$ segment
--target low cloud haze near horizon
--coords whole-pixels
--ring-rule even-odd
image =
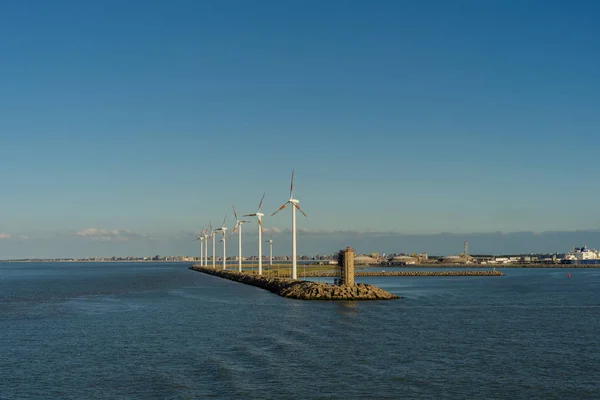
[[[575,247],[600,242],[600,230],[504,233],[500,232],[459,234],[448,233],[428,234],[403,234],[392,232],[373,232],[339,231],[335,232],[298,230],[299,255],[332,254],[350,244],[358,253],[415,253],[426,252],[431,255],[447,255],[462,253],[464,241],[469,241],[469,254],[493,254],[564,253]],[[0,234],[0,250],[4,259],[84,257],[178,255],[195,256],[199,255],[199,247],[193,232],[179,232],[170,236],[159,236],[124,231],[89,228],[76,232],[46,237],[13,237],[7,234]],[[263,233],[263,241],[273,239],[274,255],[291,255],[291,233],[287,230],[278,230]],[[253,231],[246,231],[243,235],[243,255],[248,256],[257,254],[257,234]],[[227,256],[237,256],[237,235],[227,241]],[[222,256],[222,243],[216,243],[216,256]],[[268,243],[263,243],[263,254],[268,255]],[[212,242],[209,242],[209,254],[212,254]],[[218,234],[217,241],[222,237]]]
[[[373,2],[189,1],[116,1],[87,2],[34,0],[4,3],[0,17],[1,84],[2,188],[0,195],[0,258],[109,256],[114,255],[195,255],[198,247],[192,238],[210,224],[218,228],[226,214],[229,233],[233,226],[232,203],[241,215],[255,212],[264,191],[265,226],[276,241],[275,254],[290,254],[290,208],[269,216],[289,198],[291,169],[296,171],[294,194],[308,218],[298,214],[298,249],[301,254],[331,253],[348,244],[361,251],[457,254],[468,239],[471,253],[563,252],[578,244],[600,249],[597,173],[600,142],[600,52],[596,51],[600,30],[600,1],[475,1]],[[244,254],[254,254],[256,220],[244,227]],[[236,255],[236,236],[228,244],[228,255]]]

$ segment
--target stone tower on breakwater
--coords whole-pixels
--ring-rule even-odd
[[[345,250],[340,250],[338,253],[338,263],[340,270],[340,277],[337,283],[341,285],[354,286],[354,253],[353,249],[348,245]]]

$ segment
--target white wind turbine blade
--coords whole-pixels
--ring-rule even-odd
[[[294,198],[293,197],[293,191],[294,175],[294,170],[293,168],[291,177],[290,192],[290,199]]]
[[[294,205],[298,211],[299,211],[306,217],[307,217],[306,213],[303,211],[301,209],[298,204],[294,203]]]
[[[264,192],[258,207],[257,212],[257,213],[260,212],[261,207],[265,196],[266,194],[266,192]]]
[[[273,216],[278,212],[284,209],[290,202],[289,200],[288,202],[284,203],[280,208],[270,215]]]
[[[243,215],[243,217],[252,217],[257,216],[258,212],[259,213],[262,206],[263,201],[266,194],[266,192],[264,192],[258,207],[257,211],[254,213]]]

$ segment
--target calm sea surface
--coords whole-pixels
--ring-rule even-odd
[[[433,399],[600,399],[600,269],[505,269],[505,277],[400,277],[359,279],[405,297],[399,300],[384,302],[307,302],[285,299],[263,290],[187,270],[188,264],[150,263],[13,263],[0,265],[0,399],[300,399],[387,399],[410,398]]]

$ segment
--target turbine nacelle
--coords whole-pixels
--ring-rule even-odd
[[[228,228],[224,227],[221,227],[214,230],[213,234],[220,233],[224,236]]]
[[[256,212],[254,213],[244,215],[244,217],[257,217],[257,219],[260,231],[262,232],[262,218],[264,214],[260,212],[266,193],[263,193],[263,195],[260,201]]]
[[[238,221],[237,221],[231,233],[231,235],[233,235],[239,227],[245,223],[249,223],[252,221],[240,220]]]
[[[287,202],[282,205],[279,209],[274,212],[274,213],[270,215],[273,216],[278,212],[284,209],[289,204],[291,204],[306,217],[307,217],[306,213],[299,207],[299,200],[291,198],[287,201]]]
[[[232,206],[235,219],[236,219],[236,224],[235,224],[232,232],[231,233],[232,235],[236,232],[237,228],[244,224],[249,222],[251,221],[242,220],[238,220],[238,217],[234,206]]]

